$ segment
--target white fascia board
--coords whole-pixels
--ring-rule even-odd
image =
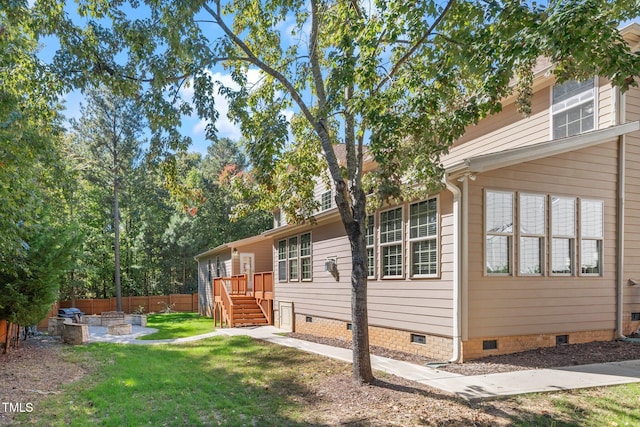
[[[289,224],[276,228],[265,231],[261,235],[267,238],[275,238],[293,234],[305,229],[307,229],[311,226],[327,223],[340,218],[339,212],[336,206],[332,208],[321,212],[314,215],[315,222],[311,219],[300,224]]]
[[[258,242],[266,237],[261,234],[259,235],[253,236],[242,239],[236,241],[225,243],[207,251],[197,255],[194,257],[195,261],[199,261],[201,259],[210,257],[212,255],[221,253],[225,250],[230,250],[233,248],[243,246],[254,243]]]
[[[515,148],[469,158],[448,168],[447,172],[450,176],[459,175],[463,173],[481,173],[518,164],[589,147],[603,143],[619,136],[640,130],[640,120],[628,123],[565,138],[548,141],[528,146]]]

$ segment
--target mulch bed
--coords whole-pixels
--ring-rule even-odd
[[[470,361],[460,364],[451,364],[437,365],[439,370],[466,375],[480,375],[523,370],[569,366],[640,359],[640,343],[624,341],[604,341],[544,348],[506,355],[497,355]],[[371,346],[369,351],[375,355],[422,365],[439,362],[439,361],[419,355],[407,353]],[[351,343],[344,340],[320,337],[297,333],[290,333],[286,335],[295,338],[342,348],[351,348]]]

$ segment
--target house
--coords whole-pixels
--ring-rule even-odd
[[[509,98],[503,104],[503,111],[472,126],[443,159],[446,189],[427,198],[381,209],[370,217],[367,234],[369,268],[368,295],[370,344],[418,354],[441,360],[457,361],[548,346],[620,338],[640,328],[640,89],[633,88],[623,95],[604,78],[556,85],[553,77],[546,73],[550,64],[538,64],[530,117],[523,117]],[[316,194],[322,206],[314,225],[286,225],[277,217],[273,228],[259,237],[269,248],[264,254],[255,251],[257,259],[273,260],[267,268],[274,273],[274,324],[284,329],[315,335],[350,339],[350,247],[330,191],[319,181]],[[624,29],[622,34],[635,50],[640,50],[640,25],[634,24]],[[200,270],[202,275],[206,258],[200,257]]]

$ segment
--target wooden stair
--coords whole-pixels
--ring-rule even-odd
[[[231,299],[233,303],[233,323],[232,327],[259,326],[264,325],[268,325],[269,323],[263,312],[259,306],[255,298],[251,296],[231,295]]]

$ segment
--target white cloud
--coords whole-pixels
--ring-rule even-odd
[[[215,103],[219,116],[216,125],[219,137],[227,137],[234,140],[240,139],[241,135],[240,127],[228,118],[229,105],[227,100],[223,95],[219,95],[216,87]],[[234,82],[229,74],[223,74],[219,72],[213,73],[209,71],[213,81],[220,82],[223,86],[239,90],[239,86]],[[249,69],[247,73],[247,82],[250,88],[261,83],[263,76],[260,70],[256,69]],[[210,120],[200,119],[190,128],[194,137],[202,137]],[[194,93],[192,85],[191,87],[185,87],[181,89],[181,95],[187,100],[192,100]],[[294,112],[288,110],[283,112],[289,121]],[[195,114],[191,116],[195,118]]]

